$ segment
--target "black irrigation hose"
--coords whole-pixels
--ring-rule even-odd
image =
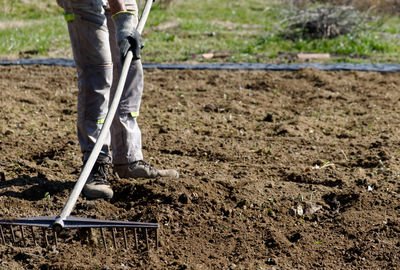
[[[306,68],[313,68],[328,71],[360,71],[383,72],[400,72],[400,64],[370,64],[336,63],[330,64],[308,63],[274,64],[250,63],[211,63],[189,64],[175,64],[153,63],[143,63],[143,69],[176,69],[180,70],[184,69],[199,70],[261,70],[284,71],[295,71]],[[9,60],[0,60],[0,65],[41,65],[56,66],[75,67],[74,59],[58,58],[50,58],[48,59],[31,59]]]

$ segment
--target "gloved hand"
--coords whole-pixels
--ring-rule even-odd
[[[116,38],[119,48],[120,48],[121,60],[123,62],[129,50],[132,50],[133,54],[133,60],[141,59],[140,52],[143,47],[143,45],[140,33],[137,31],[133,24],[133,18],[134,14],[130,12],[126,11],[122,11],[117,13],[112,16],[114,22],[116,26]]]

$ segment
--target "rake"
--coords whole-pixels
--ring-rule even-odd
[[[37,236],[42,234],[44,245],[49,246],[52,241],[57,248],[58,244],[57,241],[61,232],[65,229],[77,229],[100,228],[104,247],[107,248],[106,235],[112,235],[114,249],[118,247],[118,234],[122,235],[124,248],[128,249],[128,231],[133,231],[134,239],[134,243],[137,250],[139,246],[138,232],[145,236],[145,245],[148,250],[150,246],[149,239],[149,233],[155,234],[155,247],[158,248],[158,234],[159,224],[127,221],[122,221],[102,220],[71,216],[70,215],[96,161],[111,125],[119,103],[122,94],[129,68],[133,58],[133,54],[130,50],[125,59],[114,96],[104,123],[98,138],[92,151],[73,189],[70,194],[64,207],[58,216],[48,216],[0,219],[0,240],[5,246],[9,243],[14,244],[21,244],[24,246],[31,244],[35,245],[39,243]],[[151,8],[153,0],[147,0],[137,27],[137,32],[142,33],[143,29]],[[26,232],[28,228],[33,239],[32,241],[26,237]],[[141,65],[140,59],[136,61]]]

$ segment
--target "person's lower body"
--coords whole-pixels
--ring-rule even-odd
[[[120,59],[119,49],[115,39],[115,27],[110,15],[104,9],[102,0],[58,0],[59,4],[65,9],[71,43],[78,74],[78,118],[77,125],[78,139],[80,144],[84,162],[88,159],[103,125],[108,109],[110,97],[112,98],[118,81],[118,75],[122,67]],[[143,69],[140,61],[134,61],[130,67],[118,109],[113,121],[110,132],[103,145],[97,161],[83,190],[85,195],[90,199],[103,198],[109,198],[113,196],[112,190],[110,186],[108,170],[112,161],[115,170],[121,178],[140,177],[148,178],[161,177],[178,177],[178,173],[174,170],[158,170],[143,161],[141,134],[137,121],[143,89]],[[126,3],[127,9],[137,14],[137,6],[135,1],[129,0]],[[134,23],[137,24],[137,15]]]
[[[137,122],[143,90],[143,69],[140,61],[134,61],[131,65],[128,75],[124,91],[118,108],[118,112],[114,119],[111,129],[111,145],[114,171],[122,178],[145,178],[168,177],[179,177],[178,171],[172,169],[164,170],[159,170],[153,167],[149,163],[143,161],[141,132]],[[110,15],[106,15],[109,23],[108,27],[110,31],[110,44],[114,65],[115,63],[114,74],[114,80],[112,90],[112,97],[115,91],[118,75],[121,71],[122,67],[120,59],[120,52],[115,39],[115,28]],[[127,6],[127,9],[137,14],[137,8],[136,3]],[[138,23],[136,18],[134,25]]]

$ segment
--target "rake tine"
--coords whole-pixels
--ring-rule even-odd
[[[21,236],[23,240],[24,246],[26,246],[26,241],[24,231],[22,226],[18,226],[20,227]]]
[[[158,249],[159,241],[159,234],[158,229],[155,229],[156,244],[156,249]]]
[[[11,234],[12,236],[12,241],[14,245],[16,242],[16,240],[14,232],[12,225],[10,225]]]
[[[101,227],[102,241],[103,239],[104,248],[107,249],[107,245],[105,235],[104,229],[102,228]]]
[[[29,228],[31,228],[31,232],[33,237],[34,245],[38,244],[37,243],[36,241],[36,237],[33,227],[33,226]]]
[[[3,244],[6,245],[6,243],[3,230],[3,226],[0,226],[0,231]]]
[[[42,228],[43,232],[43,236],[45,241],[46,246],[49,246],[48,237],[47,236],[46,229],[44,228]]]
[[[155,223],[150,223],[127,221],[100,220],[69,216],[62,221],[65,228],[100,228],[105,249],[113,245],[115,249],[124,247],[128,250],[128,241],[131,237],[127,235],[132,228],[134,232],[135,243],[134,244],[137,251],[141,246],[146,247],[148,251],[152,246],[156,245],[156,249],[159,244],[159,237],[158,232],[159,224]],[[53,226],[51,223],[59,217],[53,216],[43,216],[32,218],[28,217],[24,218],[8,219],[0,219],[0,243],[7,245],[14,245],[27,246],[31,244],[43,246],[53,246],[58,247],[58,239],[59,233],[57,230],[58,226]],[[106,238],[112,233],[113,243],[108,243]],[[149,233],[152,238],[154,229],[155,243],[153,245],[153,240],[149,239]],[[35,227],[42,228],[42,233],[39,231],[35,232]],[[28,236],[31,233],[34,240],[30,240]],[[52,232],[48,232],[49,228],[53,228]],[[109,227],[112,232],[107,232]],[[7,231],[9,226],[10,233]],[[139,239],[139,235],[142,238],[146,239]],[[125,238],[123,240],[117,237]],[[118,228],[122,228],[121,232]],[[39,239],[43,236],[43,240]],[[14,231],[19,229],[19,232]],[[23,228],[27,226],[30,228]],[[29,231],[28,235],[26,230]],[[39,237],[35,234],[38,233]]]
[[[58,248],[58,241],[57,237],[57,233],[54,229],[53,233],[54,231],[54,235],[55,243],[56,248]]]
[[[127,239],[126,228],[123,228],[123,232],[124,242],[124,246],[127,251],[127,244],[128,246]]]
[[[111,228],[113,240],[113,243],[114,249],[117,249],[117,245],[115,233],[115,228]]]
[[[138,243],[137,230],[138,229],[134,228],[134,232],[135,240],[136,249],[138,249]]]
[[[148,234],[148,230],[149,229],[145,228],[145,232],[146,244],[147,252],[149,249],[149,241]]]

